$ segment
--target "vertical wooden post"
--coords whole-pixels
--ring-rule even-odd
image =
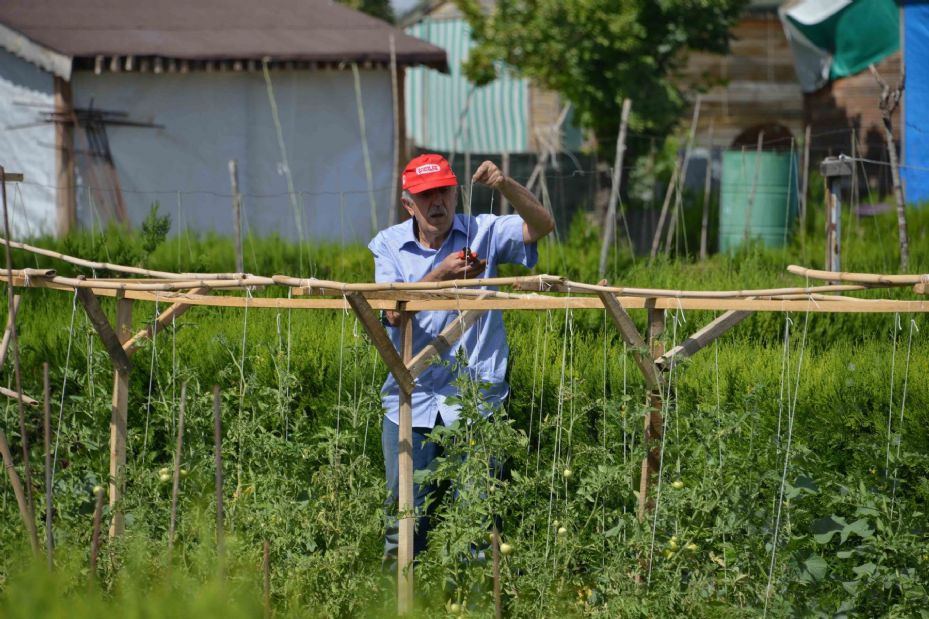
[[[807,202],[809,173],[811,142],[811,125],[807,124],[805,128],[803,153],[801,173],[800,202],[800,213],[801,233],[805,234],[806,221],[807,215]]]
[[[237,273],[244,273],[244,262],[242,242],[241,213],[241,196],[239,191],[238,178],[237,161],[234,159],[229,161],[229,168],[232,191],[233,228],[235,247],[235,268]]]
[[[616,206],[619,196],[619,192],[622,175],[622,169],[625,150],[625,143],[629,117],[632,103],[629,98],[625,98],[621,110],[620,126],[616,146],[609,201],[605,218],[603,224],[603,235],[599,263],[599,277],[603,278],[606,270],[609,248],[612,242],[616,221]]]
[[[826,241],[824,270],[831,271],[840,271],[841,243],[841,211],[840,190],[843,177],[850,177],[852,173],[852,167],[851,162],[833,157],[828,157],[821,163],[821,170],[826,186],[825,204],[826,208]]]
[[[49,366],[46,361],[43,365],[43,415],[45,470],[45,498],[46,549],[48,569],[52,571],[54,564],[53,554],[54,550],[54,539],[52,526],[53,512],[52,467],[50,386]]]
[[[412,443],[412,391],[407,391],[401,386],[399,393],[399,430],[398,441],[399,509],[398,514],[399,520],[398,567],[398,613],[402,615],[409,614],[413,607],[413,587],[414,581],[413,566],[414,544],[414,513]],[[401,310],[400,323],[402,342],[402,360],[408,364],[412,356],[413,313]]]
[[[390,67],[393,113],[393,142],[391,188],[388,215],[388,227],[397,223],[398,210],[400,206],[398,180],[401,174],[400,161],[400,148],[401,144],[400,129],[400,116],[406,112],[400,109],[399,85],[396,52],[396,46],[394,34],[389,34]]]
[[[471,181],[472,168],[470,144],[470,137],[468,141],[468,146],[464,153],[465,157],[465,169],[463,186],[464,190],[463,194],[464,202],[464,210],[466,215],[471,216],[471,192],[473,188]]]
[[[222,442],[221,398],[219,385],[214,385],[213,392],[214,436],[215,497],[216,505],[216,550],[221,565],[224,555],[224,520],[223,497],[223,475]]]
[[[271,582],[270,559],[270,543],[266,538],[263,542],[263,558],[262,562],[263,572],[263,595],[264,617],[268,619],[272,616],[271,607]]]
[[[187,381],[183,381],[181,388],[180,401],[178,418],[176,448],[174,458],[171,502],[168,539],[168,560],[169,570],[172,558],[176,527],[176,520],[182,457],[185,419],[186,395]]]
[[[9,446],[5,433],[0,429],[0,453],[2,456],[3,462],[12,486],[22,520],[30,542],[34,554],[38,554],[39,548],[36,528],[35,523],[28,508],[23,487],[16,472]]]
[[[56,211],[57,223],[56,230],[59,237],[65,236],[74,228],[76,221],[75,174],[74,159],[74,123],[72,90],[69,82],[59,77],[54,77],[55,134],[56,190]]]
[[[103,504],[105,496],[105,491],[101,486],[94,489],[95,499],[95,506],[93,519],[92,534],[89,562],[88,579],[88,590],[93,590],[96,579],[96,568],[100,542],[100,533],[102,517]]]
[[[643,442],[648,450],[642,463],[640,480],[638,512],[639,521],[644,520],[646,511],[650,505],[648,498],[648,489],[651,476],[658,472],[660,460],[660,443],[663,422],[662,413],[662,405],[663,395],[659,386],[650,390],[648,395],[649,409],[644,416],[644,431]],[[648,318],[647,337],[651,355],[655,359],[661,356],[664,352],[660,338],[665,328],[664,310],[648,307]],[[659,446],[651,446],[658,442]]]
[[[125,467],[126,459],[129,369],[114,368],[114,383],[111,410],[111,421],[109,503],[112,515],[109,533],[111,539],[124,533],[124,515],[121,510],[121,504],[125,482]],[[121,344],[125,344],[131,337],[132,300],[117,296],[116,315],[116,333]]]
[[[708,150],[708,154],[706,166],[702,213],[699,257],[701,261],[705,260],[708,255],[708,230],[712,182],[712,171],[714,155],[713,151],[714,127],[714,119],[711,118],[709,127]]]

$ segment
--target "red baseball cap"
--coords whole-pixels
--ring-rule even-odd
[[[402,175],[402,189],[414,194],[441,187],[457,186],[458,180],[445,158],[437,154],[425,154],[412,159],[406,166]]]

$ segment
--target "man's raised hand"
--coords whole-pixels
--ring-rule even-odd
[[[494,163],[486,159],[478,168],[472,177],[472,182],[486,185],[494,189],[500,189],[502,184],[506,181],[506,177]]]

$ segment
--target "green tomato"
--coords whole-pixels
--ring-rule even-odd
[[[688,552],[696,552],[699,548],[697,544],[692,542],[686,545],[685,548]]]
[[[558,528],[557,532],[558,536],[563,537],[567,535],[568,531],[569,530],[565,527],[563,526]]]
[[[160,482],[165,483],[171,481],[172,477],[168,472],[164,472],[159,474],[159,478]]]
[[[679,479],[678,480],[674,480],[671,484],[673,488],[677,489],[681,489],[685,487],[685,485],[683,481]]]
[[[571,468],[565,468],[563,472],[563,478],[566,480],[570,480],[573,476],[573,472]]]
[[[454,614],[457,614],[461,612],[461,605],[457,603],[452,603],[449,607],[450,612]]]
[[[159,472],[159,476],[165,475],[169,475],[171,470],[167,467],[162,467],[164,468],[159,469],[158,474]]]
[[[507,543],[502,543],[499,548],[500,552],[503,556],[509,556],[513,551],[513,546]]]
[[[96,496],[97,495],[103,493],[105,490],[103,486],[99,485],[95,485],[92,490],[92,494]]]

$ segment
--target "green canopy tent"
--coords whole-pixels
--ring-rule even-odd
[[[898,7],[893,0],[797,0],[780,6],[779,14],[794,56],[795,66],[801,87],[806,93],[817,90],[830,81],[861,72],[899,49],[900,44]]]

